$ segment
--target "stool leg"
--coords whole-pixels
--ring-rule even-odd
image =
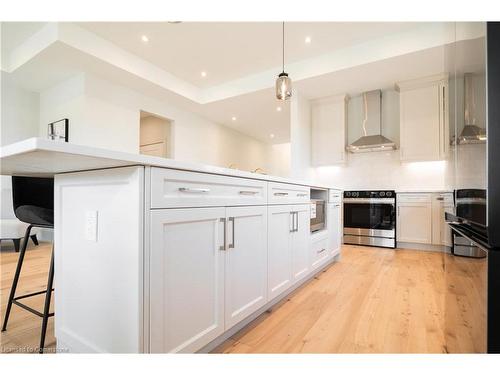
[[[20,239],[14,239],[12,240],[14,245],[15,251],[15,252],[19,252],[20,246]]]
[[[31,238],[33,242],[37,247],[39,244],[37,237],[37,235],[35,234],[30,236],[32,237]]]
[[[52,247],[51,264],[50,262],[49,274],[48,278],[46,295],[43,316],[40,344],[39,353],[42,354],[43,352],[48,321],[52,290],[53,285],[54,271],[54,247]]]
[[[3,324],[2,331],[6,330],[9,317],[12,305],[13,300],[15,296],[15,293],[20,275],[25,253],[27,246],[32,226],[33,225],[29,225],[26,231],[22,245],[18,260],[17,266],[12,285],[9,297]]]

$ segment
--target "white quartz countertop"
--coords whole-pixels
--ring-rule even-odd
[[[229,176],[301,185],[326,189],[335,187],[320,186],[303,181],[219,167],[138,154],[134,154],[61,142],[40,138],[30,138],[0,148],[0,175],[13,175],[47,177],[63,173],[138,165],[173,169]]]

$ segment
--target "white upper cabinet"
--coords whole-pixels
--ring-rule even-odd
[[[339,95],[337,96],[311,101],[312,142],[311,148],[312,156],[312,162],[313,166],[321,166],[345,163],[346,159],[345,151],[346,143],[347,111],[347,103],[348,99],[347,95]]]
[[[399,82],[396,86],[400,93],[400,156],[402,161],[427,161],[444,160],[447,154],[449,142],[448,121],[448,77],[445,73],[411,81]]]
[[[225,330],[230,328],[264,305],[267,301],[267,206],[251,206],[247,207],[228,207],[226,212],[227,218],[227,240],[228,248],[225,254]]]

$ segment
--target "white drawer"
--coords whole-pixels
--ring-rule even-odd
[[[342,191],[338,190],[334,190],[330,189],[329,192],[329,197],[328,199],[329,203],[340,203],[342,200]]]
[[[318,267],[322,265],[327,261],[329,253],[328,248],[328,238],[317,241],[314,241],[311,245],[311,260],[313,269]]]
[[[432,194],[430,193],[398,193],[397,196],[397,202],[400,203],[430,203],[432,200]]]
[[[291,184],[268,182],[268,198],[269,204],[285,204],[306,203],[310,203],[310,188],[307,186],[295,185]]]
[[[262,205],[267,205],[267,182],[263,181],[193,172],[175,170],[160,168],[151,168],[151,208],[167,208],[190,207],[219,206]]]

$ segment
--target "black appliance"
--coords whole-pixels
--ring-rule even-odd
[[[479,77],[475,88],[464,95],[459,90],[451,91],[450,103],[465,103],[464,107],[477,111],[472,114],[460,112],[461,105],[455,105],[454,110],[450,112],[450,120],[455,119],[455,134],[461,134],[472,117],[476,121],[473,125],[481,129],[481,136],[473,144],[461,143],[453,145],[455,164],[455,215],[447,213],[446,218],[455,236],[455,250],[464,250],[456,247],[463,245],[476,247],[476,258],[450,255],[445,257],[446,283],[446,349],[450,352],[477,352],[500,353],[500,175],[498,165],[500,155],[500,22],[487,22],[486,27],[486,36],[454,42],[454,50],[448,55],[454,66],[454,73],[450,78],[455,87],[459,87],[464,78]],[[474,106],[468,106],[466,97],[475,91]],[[456,321],[463,321],[468,324],[457,324]],[[477,98],[485,98],[483,104]]]
[[[396,246],[396,195],[394,190],[384,190],[382,191],[344,191],[344,238],[344,243],[351,244],[395,248]]]

